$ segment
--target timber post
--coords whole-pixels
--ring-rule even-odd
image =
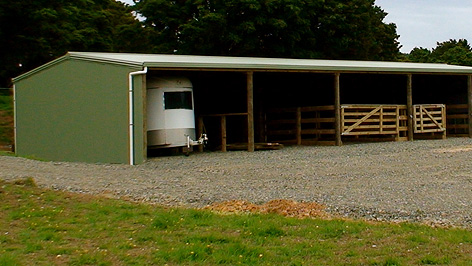
[[[263,143],[263,142],[267,142],[266,138],[265,129],[265,121],[264,106],[262,101],[260,101],[254,111],[255,117],[254,121],[255,125],[254,124],[255,132],[255,141]],[[254,96],[256,99],[263,98],[263,90],[261,86],[259,86],[253,89],[255,94]]]
[[[253,77],[253,72],[251,71],[247,73],[247,110],[248,132],[248,151],[252,153],[255,149],[254,136],[254,98]]]
[[[335,109],[334,107],[335,113],[335,145],[338,146],[342,146],[341,131],[341,113],[340,92],[340,73],[335,73],[335,78],[334,89],[335,91],[334,96]]]
[[[204,132],[204,127],[203,118],[202,116],[198,116],[197,123],[197,136],[195,137],[199,138],[199,136],[202,136]],[[203,152],[203,145],[199,145],[197,146],[198,152]]]
[[[468,95],[468,134],[469,138],[472,138],[472,75],[468,75],[467,77]]]
[[[222,152],[226,152],[227,150],[227,138],[226,121],[226,116],[222,115],[220,118],[220,123],[221,141],[221,150]]]
[[[413,125],[413,106],[412,85],[412,74],[408,74],[407,77],[407,114],[408,120],[407,118],[408,135],[408,139],[409,141],[413,141],[414,136]]]
[[[302,108],[298,107],[296,109],[296,137],[297,145],[301,145],[302,143],[302,130],[301,113],[301,109]]]

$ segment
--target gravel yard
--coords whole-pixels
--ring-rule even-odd
[[[349,217],[395,221],[415,221],[438,225],[454,225],[472,228],[472,138],[451,138],[446,140],[352,144],[339,147],[287,147],[279,151],[235,152],[218,152],[195,154],[188,157],[178,156],[152,158],[145,164],[136,166],[55,162],[44,162],[14,157],[0,156],[0,178],[6,180],[33,177],[38,186],[82,193],[103,194],[110,197],[121,197],[173,206],[202,207],[212,203],[230,200],[245,200],[255,203],[261,203],[276,199],[292,199],[298,201],[315,202],[326,205],[328,212]]]

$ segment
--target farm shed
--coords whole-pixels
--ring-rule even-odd
[[[378,140],[386,139],[403,140],[421,137],[445,137],[447,131],[450,135],[471,136],[471,121],[472,67],[416,63],[233,57],[80,52],[70,52],[61,57],[14,79],[15,121],[15,146],[17,154],[57,161],[74,161],[139,164],[145,161],[148,153],[147,126],[147,80],[164,76],[187,77],[193,85],[197,135],[205,131],[210,135],[210,146],[225,151],[230,143],[245,143],[248,151],[254,151],[255,143],[278,142],[290,144],[322,144],[341,145],[343,141]]]

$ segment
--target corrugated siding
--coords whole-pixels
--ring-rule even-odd
[[[141,69],[116,65],[112,65],[76,60],[65,60],[52,67],[41,71],[16,82],[17,155],[26,156],[35,156],[46,160],[115,163],[128,163],[129,156],[128,131],[128,72]],[[142,127],[137,138],[142,140]]]

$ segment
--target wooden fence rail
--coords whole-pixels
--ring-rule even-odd
[[[268,141],[274,142],[302,145],[322,144],[335,145],[335,129],[334,106],[316,106],[314,107],[306,107],[275,109],[269,110],[266,114],[266,129]],[[353,138],[358,141],[365,140],[373,141],[390,139],[399,141],[408,139],[408,118],[406,105],[341,105],[340,112],[341,136],[347,140]],[[446,106],[442,104],[413,105],[413,134],[423,134],[422,138],[429,138],[429,133],[433,137],[440,133],[444,139],[446,135]],[[465,115],[461,113],[448,114],[448,125],[453,118],[456,123],[453,128],[465,130],[468,126],[468,121],[464,121],[459,124],[456,119],[466,119]],[[451,107],[457,109],[464,108],[468,107],[460,105]]]
[[[468,137],[469,132],[469,125],[468,104],[457,104],[453,105],[446,105],[447,110],[446,114],[447,126],[446,125],[448,135],[458,137]]]
[[[334,129],[335,123],[334,112],[335,106],[328,106],[299,107],[291,108],[283,108],[271,109],[266,112],[266,129],[268,141],[286,144],[309,145],[334,145],[335,130]]]
[[[198,117],[197,130],[197,134],[201,135],[204,131],[204,118],[212,117],[219,118],[219,122],[221,146],[221,151],[226,152],[227,150],[227,117],[233,117],[237,116],[242,117],[247,117],[249,113],[227,113],[223,114],[213,114],[201,115]],[[201,153],[203,150],[203,145],[198,145],[198,149]]]

